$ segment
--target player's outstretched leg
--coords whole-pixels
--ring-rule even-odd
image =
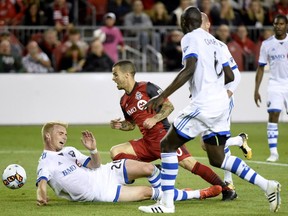
[[[270,206],[270,211],[277,212],[280,207],[281,201],[280,194],[280,190],[281,186],[279,182],[271,180],[268,180],[263,177],[257,173],[251,168],[241,159],[237,157],[233,156],[225,156],[225,157],[221,166],[222,169],[228,170],[237,175],[241,178],[251,183],[259,186],[265,193],[268,199]]]
[[[239,146],[239,147],[242,151],[244,155],[247,159],[251,159],[252,157],[252,150],[248,145],[248,134],[242,132],[238,135],[234,137],[230,137],[226,142],[225,147],[234,146]]]
[[[201,199],[201,200],[214,197],[219,195],[222,191],[222,187],[219,185],[213,185],[211,187],[199,190],[193,190],[189,188],[184,189],[180,190],[178,189],[174,189],[174,201],[182,201],[192,199]],[[161,195],[160,197],[159,195],[158,200],[160,199],[160,201],[153,205],[147,206],[140,206],[138,209],[143,212],[148,213],[173,213],[175,212],[175,208],[167,208],[166,206],[162,204]]]

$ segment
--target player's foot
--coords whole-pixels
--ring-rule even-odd
[[[230,183],[226,182],[226,186],[222,188],[222,201],[229,201],[233,200],[238,197],[237,193],[236,193],[234,185]]]
[[[248,134],[244,133],[240,133],[238,136],[242,137],[243,141],[242,147],[241,145],[240,148],[242,151],[245,157],[249,160],[252,158],[252,150],[248,145],[248,141],[247,143],[248,138]]]
[[[148,206],[140,206],[138,209],[143,212],[148,213],[175,213],[175,206],[171,207],[169,207],[169,208],[159,203],[156,203],[156,204]]]
[[[279,155],[277,154],[272,154],[265,160],[268,162],[275,162],[279,160]]]
[[[281,188],[281,186],[279,182],[271,180],[269,180],[268,183],[267,188],[265,193],[270,205],[270,211],[275,212],[277,212],[279,210],[281,202],[280,194]]]
[[[214,185],[210,187],[205,189],[201,189],[200,192],[200,199],[203,199],[210,198],[218,196],[221,192],[222,191],[222,187],[219,185]]]

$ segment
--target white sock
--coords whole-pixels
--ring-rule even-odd
[[[238,147],[242,146],[243,142],[243,140],[241,136],[237,136],[235,137],[231,137],[226,141],[225,146],[225,147],[234,146],[240,146]]]

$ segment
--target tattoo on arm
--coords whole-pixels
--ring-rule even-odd
[[[169,101],[165,101],[162,105],[161,109],[160,110],[154,117],[157,121],[158,122],[166,118],[171,114],[174,109],[174,108],[173,104]]]
[[[133,130],[135,127],[135,123],[133,122],[134,123],[124,120],[126,121],[122,121],[121,123],[121,127],[120,130],[127,131]]]

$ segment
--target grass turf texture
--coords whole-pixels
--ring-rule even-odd
[[[36,190],[35,183],[37,163],[43,148],[40,131],[42,126],[0,126],[0,168],[1,174],[6,166],[13,163],[17,163],[23,166],[26,170],[28,179],[23,188],[16,190],[10,190],[0,183],[0,201],[1,211],[0,215],[5,215],[10,216],[15,215],[20,216],[31,215],[59,215],[63,216],[68,215],[108,215],[127,216],[131,215],[135,216],[144,214],[138,211],[138,206],[154,204],[153,201],[132,202],[124,203],[82,203],[72,202],[56,197],[53,192],[49,187],[48,194],[50,201],[48,206],[42,207],[36,206]],[[232,124],[231,130],[234,136],[243,131],[249,133],[249,138],[248,143],[253,150],[253,157],[251,161],[246,161],[250,167],[254,169],[263,176],[269,179],[274,179],[278,181],[282,184],[282,193],[281,191],[282,205],[277,215],[288,215],[288,209],[287,205],[288,195],[288,146],[287,124],[283,123],[279,124],[279,145],[280,159],[277,164],[269,164],[264,161],[269,156],[269,152],[266,137],[266,123],[249,124]],[[239,199],[229,202],[221,202],[221,196],[203,201],[195,200],[184,201],[176,203],[176,215],[211,215],[215,216],[219,215],[262,215],[273,215],[269,211],[269,205],[261,189],[241,179],[234,175],[234,182]],[[67,145],[72,145],[88,154],[85,150],[80,141],[81,136],[80,132],[87,129],[92,131],[97,139],[98,149],[101,153],[103,164],[110,161],[108,152],[111,146],[134,138],[138,138],[140,134],[138,130],[127,132],[112,130],[108,125],[71,125],[68,129],[68,141]],[[201,188],[205,188],[210,185],[200,178],[180,168],[176,183],[176,188],[183,188],[188,187],[196,189]],[[199,139],[191,140],[187,145],[195,157],[202,163],[209,165],[205,152],[201,150]],[[232,154],[244,158],[240,149],[236,147],[231,147]],[[140,179],[135,182],[136,185],[148,185],[147,179]],[[224,172],[217,168],[212,168],[222,177]]]

